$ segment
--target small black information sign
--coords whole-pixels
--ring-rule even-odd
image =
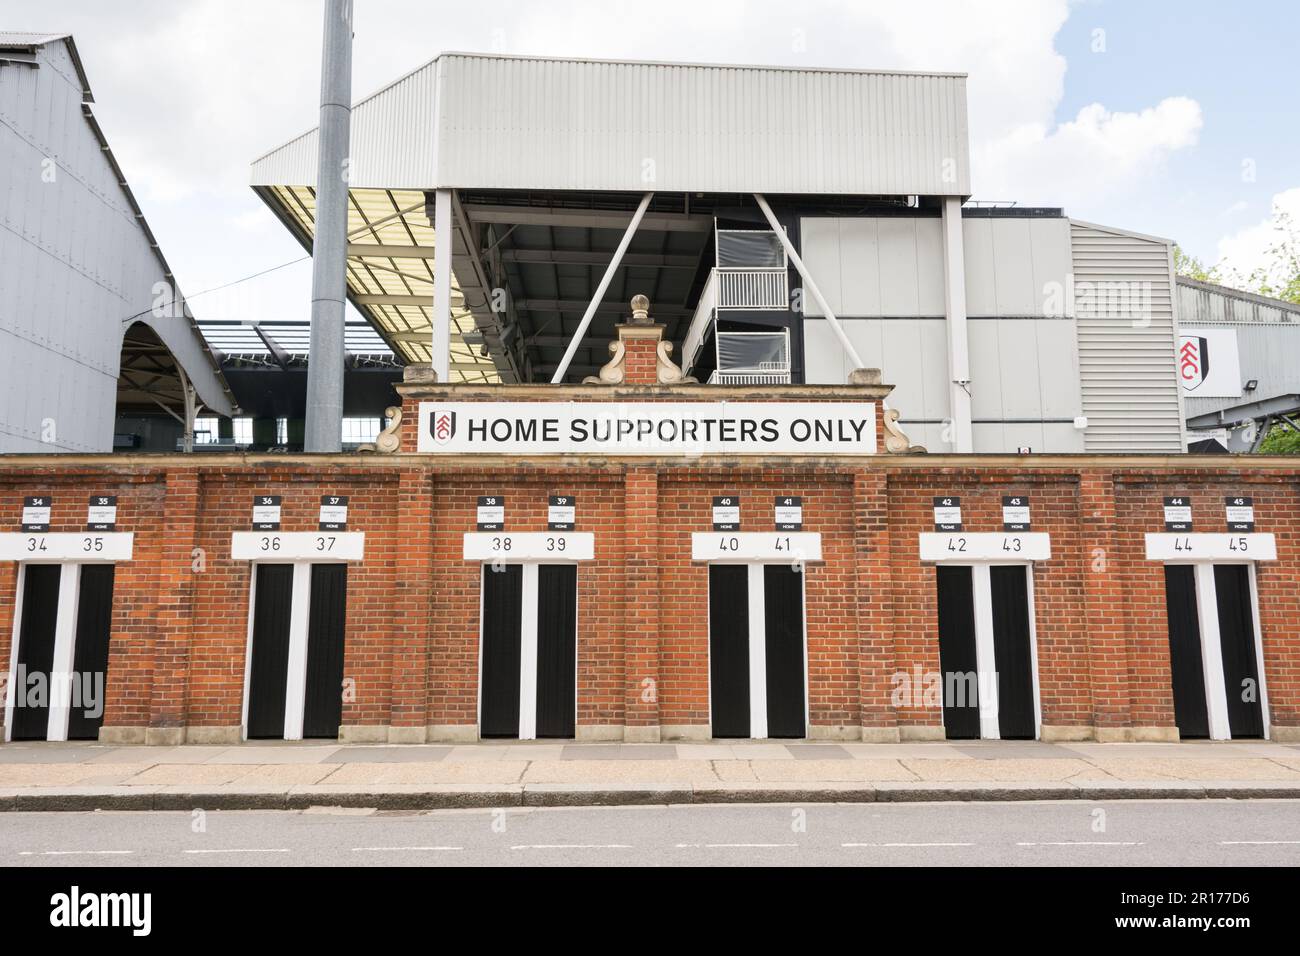
[[[1255,518],[1252,497],[1238,496],[1230,496],[1225,498],[1226,517],[1228,530],[1234,532],[1255,532]]]
[[[48,532],[51,518],[52,498],[48,496],[30,496],[24,498],[21,520],[21,531],[26,532]]]
[[[958,532],[963,530],[961,506],[961,498],[957,496],[941,496],[932,498],[934,525],[935,532]]]
[[[477,501],[476,523],[478,531],[499,531],[504,529],[505,503],[504,497],[497,495],[478,496]]]
[[[775,499],[775,508],[774,517],[776,530],[783,531],[801,531],[803,525],[802,498],[795,496],[780,496]]]
[[[333,496],[327,495],[321,497],[319,515],[319,531],[346,531],[348,518],[348,496]]]
[[[733,495],[713,496],[712,501],[712,517],[713,531],[737,531],[740,527],[740,501],[739,496]]]
[[[1193,526],[1192,510],[1190,498],[1186,496],[1168,496],[1163,498],[1163,513],[1165,530],[1171,532],[1182,532],[1191,531]]]
[[[1029,503],[1029,497],[1025,495],[1002,496],[1003,531],[1029,531],[1031,526],[1031,519]]]
[[[116,522],[117,500],[116,496],[102,495],[91,495],[88,502],[87,523],[87,531],[94,531],[111,532],[115,530]]]
[[[574,530],[576,519],[576,498],[572,495],[550,495],[548,499],[548,530],[555,531],[570,531]]]
[[[278,495],[258,495],[254,497],[252,516],[252,529],[256,531],[280,531],[282,497]]]

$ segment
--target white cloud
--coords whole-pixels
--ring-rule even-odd
[[[1229,285],[1242,286],[1245,279],[1258,269],[1267,269],[1273,262],[1268,251],[1286,237],[1283,217],[1289,217],[1291,229],[1300,229],[1300,186],[1277,194],[1273,197],[1270,217],[1220,239],[1217,249],[1219,264]]]
[[[1056,127],[1053,116],[1063,97],[1067,63],[1053,44],[1072,7],[1067,0],[926,0],[869,4],[847,0],[660,0],[652,5],[638,0],[500,0],[478,5],[449,0],[367,0],[356,4],[353,92],[360,98],[445,50],[461,50],[597,57],[955,71],[967,72],[975,197],[1071,205],[1083,195],[1092,209],[1156,172],[1168,156],[1194,142],[1202,120],[1196,103],[1176,97],[1135,113],[1113,113],[1096,104]],[[5,19],[11,29],[59,29],[75,33],[106,133],[184,288],[204,288],[291,258],[299,249],[282,228],[256,229],[262,204],[247,187],[250,161],[316,124],[318,108],[321,9],[318,0],[138,0],[128,6],[93,0],[63,0],[53,25],[47,0],[8,0]],[[266,305],[280,314],[294,297],[285,294]],[[305,311],[309,299],[305,286],[297,299]]]
[[[1184,97],[1172,97],[1139,112],[1111,112],[1097,102],[1082,108],[1074,119],[1052,129],[1044,123],[1027,124],[985,144],[976,154],[977,185],[983,198],[1070,205],[1088,198],[1095,201],[1098,194],[1122,193],[1161,171],[1171,153],[1195,144],[1204,120],[1198,102]]]

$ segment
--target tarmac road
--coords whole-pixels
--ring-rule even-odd
[[[5,813],[0,816],[0,866],[352,866],[425,865],[569,866],[776,865],[824,866],[1139,865],[1300,865],[1300,801],[1159,800],[1093,802],[709,805],[442,810],[418,812],[320,808],[304,811]]]

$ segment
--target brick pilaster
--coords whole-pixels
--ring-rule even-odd
[[[858,637],[858,688],[862,737],[869,742],[898,740],[897,718],[891,701],[891,674],[894,668],[891,544],[888,515],[888,477],[883,471],[863,471],[855,473],[853,487],[854,543]]]
[[[626,472],[624,495],[625,523],[625,609],[624,644],[625,676],[625,740],[639,742],[660,740],[659,703],[660,688],[659,645],[659,616],[660,612],[658,534],[658,474],[653,468],[631,468]]]
[[[1092,695],[1092,720],[1099,739],[1126,739],[1131,732],[1128,641],[1122,568],[1117,538],[1116,503],[1113,475],[1107,472],[1087,470],[1080,472],[1079,509],[1084,615],[1087,626]]]
[[[401,743],[422,742],[427,735],[429,685],[428,674],[432,620],[430,610],[433,582],[433,495],[430,475],[425,470],[405,469],[399,475],[396,525],[402,532],[402,546],[395,564],[397,570],[392,583],[394,612],[392,635],[391,681],[392,687],[389,740]]]
[[[201,576],[217,555],[196,555],[198,519],[202,489],[198,470],[166,471],[162,521],[164,532],[154,589],[156,604],[153,613],[154,641],[154,662],[149,724],[146,734],[147,743],[183,743],[187,721],[188,685],[190,678],[190,653],[193,635],[196,591],[202,586]]]

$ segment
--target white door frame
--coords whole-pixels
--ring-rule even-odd
[[[1200,559],[1162,561],[1162,565],[1189,566],[1193,568],[1208,731],[1210,740],[1232,740],[1228,716],[1226,677],[1223,666],[1214,569],[1215,565],[1245,565],[1248,569],[1254,650],[1259,681],[1258,691],[1262,717],[1263,740],[1270,739],[1271,733],[1257,587],[1257,561],[1251,560]]]
[[[521,565],[521,597],[519,691],[519,740],[537,740],[536,723],[538,640],[538,567],[543,564],[573,564],[578,567],[583,560],[544,559],[503,560],[505,565],[516,564]],[[478,678],[476,684],[476,734],[481,740],[484,630],[484,595],[486,574],[491,573],[492,561],[480,562],[478,665]],[[578,663],[580,643],[580,628],[581,590],[575,578],[575,624],[574,681],[574,724],[576,733],[578,714]]]
[[[248,714],[258,570],[261,565],[290,565],[293,569],[290,599],[291,604],[284,716],[284,740],[303,740],[307,653],[310,607],[311,568],[314,563],[334,563],[338,562],[283,561],[255,561],[250,563],[251,575],[244,675],[243,701],[241,715],[241,740],[248,741]]]
[[[262,564],[292,565],[293,569],[285,702],[284,740],[303,740],[310,605],[311,567],[315,564],[353,564],[364,560],[365,532],[330,531],[302,532],[260,531],[256,532],[233,532],[231,538],[231,558],[250,562],[250,580],[243,695],[240,725],[241,740],[248,741],[248,712],[256,599],[257,567]]]
[[[994,645],[990,569],[995,566],[1023,567],[1026,571],[1026,594],[1028,618],[1035,739],[1042,739],[1042,716],[1036,622],[1036,608],[1034,574],[1035,561],[959,561],[939,560],[934,564],[972,568],[972,598],[974,615],[978,698],[979,702],[980,739],[1000,740],[999,707]],[[940,719],[943,726],[943,709],[941,705]]]
[[[66,741],[74,692],[75,639],[78,619],[81,569],[86,563],[113,563],[118,562],[36,561],[29,563],[56,564],[60,566],[60,582],[57,603],[53,659],[47,688],[49,702],[46,741]],[[4,740],[11,743],[17,688],[16,679],[23,609],[27,562],[20,560],[16,577],[14,612],[11,630],[9,666],[4,705]],[[107,693],[107,680],[104,680],[103,693]]]
[[[764,568],[768,565],[789,565],[787,560],[711,561],[707,565],[731,565],[747,567],[748,653],[749,668],[750,739],[768,739],[767,714],[765,588]],[[808,664],[806,564],[800,567],[802,622],[804,740],[808,738],[810,683]],[[706,677],[709,689],[710,735],[712,739],[712,699],[711,588],[706,588],[706,614],[709,620]]]

